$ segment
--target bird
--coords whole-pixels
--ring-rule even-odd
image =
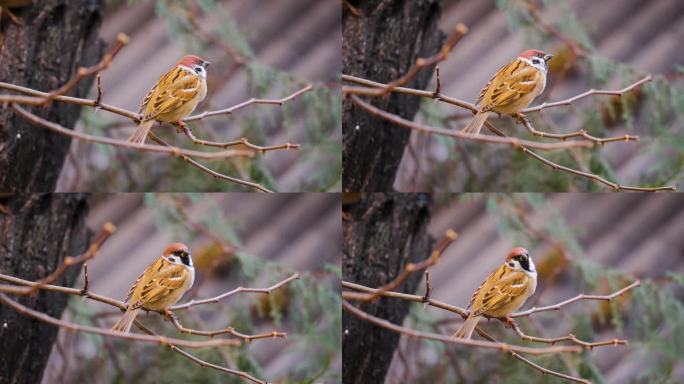
[[[181,58],[174,67],[160,77],[141,102],[139,110],[141,117],[140,123],[132,135],[128,139],[129,143],[144,144],[146,138],[155,121],[174,123],[183,125],[181,120],[191,114],[199,103],[205,98],[207,92],[206,69],[211,63],[195,55],[186,55]]]
[[[145,269],[130,288],[126,300],[127,308],[125,312],[111,330],[127,333],[140,310],[166,311],[168,307],[178,302],[185,292],[191,288],[194,282],[195,272],[190,252],[187,246],[181,243],[173,243],[168,245],[157,259]]]
[[[456,338],[470,339],[475,328],[483,315],[500,318],[504,317],[509,321],[508,315],[518,310],[535,291],[537,284],[537,273],[533,262],[527,250],[521,247],[515,247],[507,255],[504,263],[491,273],[472,295],[469,305],[470,311],[464,323],[452,336]]]
[[[515,59],[498,70],[481,91],[476,103],[479,107],[474,117],[462,131],[477,136],[488,117],[493,113],[517,116],[519,112],[529,106],[535,98],[544,91],[548,67],[548,61],[554,56],[538,50],[532,49],[523,52]]]

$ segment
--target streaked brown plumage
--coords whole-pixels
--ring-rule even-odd
[[[499,69],[481,91],[476,103],[479,107],[478,112],[463,131],[474,134],[479,134],[483,124],[492,112],[511,115],[515,114],[530,105],[535,98],[543,92],[546,82],[546,63],[553,56],[537,50],[529,50],[522,53],[516,59]]]
[[[202,58],[191,55],[186,55],[174,67],[163,75],[144,97],[139,109],[142,119],[138,127],[128,141],[142,144],[155,121],[168,122],[178,122],[192,113],[196,107],[206,96],[207,90],[205,69],[210,63]]]
[[[469,339],[482,315],[494,317],[504,317],[520,308],[536,289],[537,276],[534,264],[526,249],[518,246],[509,252],[504,263],[489,275],[473,294],[469,304],[470,312],[464,324],[454,333],[453,337]]]
[[[172,243],[164,250],[163,254],[147,267],[130,288],[126,300],[128,307],[125,313],[111,329],[123,332],[129,332],[132,324],[139,311],[143,309],[160,311],[178,302],[184,293],[191,288],[194,281],[194,269],[188,247],[180,243]]]

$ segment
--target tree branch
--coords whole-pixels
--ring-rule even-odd
[[[263,154],[269,151],[282,150],[299,149],[301,145],[297,144],[288,143],[280,145],[268,146],[260,146],[249,143],[247,139],[245,138],[228,142],[216,142],[197,139],[193,134],[191,130],[186,124],[178,125],[183,132],[193,143],[206,146],[222,148],[227,148],[231,146],[237,146],[241,145],[254,150]]]
[[[168,310],[180,310],[189,308],[194,306],[212,303],[217,303],[221,300],[238,293],[245,292],[255,293],[270,294],[273,290],[277,289],[290,282],[297,279],[300,277],[299,273],[295,273],[287,278],[267,288],[251,288],[239,287],[217,296],[205,299],[197,300],[192,300],[186,303],[169,307]]]
[[[398,79],[391,82],[384,87],[373,89],[358,87],[342,87],[342,95],[350,93],[359,95],[374,96],[384,96],[393,91],[397,88],[406,84],[423,68],[431,66],[447,59],[450,53],[453,48],[469,30],[466,24],[458,23],[450,36],[443,45],[438,53],[427,58],[419,57],[411,68],[402,76]]]
[[[544,150],[552,150],[565,149],[575,147],[582,147],[589,148],[594,145],[588,141],[571,141],[556,143],[547,143],[537,142],[507,137],[501,138],[489,135],[475,135],[464,132],[429,126],[405,119],[395,114],[380,109],[362,100],[356,95],[349,95],[352,102],[369,113],[404,127],[421,132],[457,138],[463,140],[467,140],[485,143],[502,144],[506,144],[514,148],[520,148],[524,146]]]
[[[121,140],[105,137],[96,136],[82,133],[68,129],[58,124],[42,118],[28,111],[16,104],[12,104],[14,110],[25,119],[34,125],[45,128],[57,133],[76,139],[91,143],[96,143],[136,150],[169,154],[176,157],[189,156],[205,159],[218,159],[234,157],[252,157],[254,152],[245,150],[229,150],[213,152],[206,152],[183,149],[171,146],[168,147],[144,144],[139,144]]]
[[[537,112],[544,109],[571,105],[573,102],[591,95],[607,95],[622,96],[626,93],[643,84],[652,81],[652,75],[650,74],[645,77],[630,85],[629,85],[622,89],[618,90],[601,90],[591,89],[585,92],[566,99],[554,102],[546,102],[534,107],[526,108],[520,112],[523,113]]]
[[[207,111],[187,117],[182,121],[189,122],[202,119],[209,117],[223,115],[232,115],[235,111],[253,104],[282,105],[287,102],[293,100],[301,94],[311,91],[313,87],[310,83],[303,88],[281,99],[265,99],[253,98],[228,108],[212,111]]]
[[[468,313],[465,309],[432,299],[429,293],[430,287],[426,273],[426,294],[422,296],[389,291],[384,291],[349,282],[342,281],[342,287],[375,294],[379,296],[396,298],[408,301],[419,302],[457,314],[463,318],[467,318]],[[619,339],[597,342],[588,342],[580,340],[572,334],[554,339],[531,336],[524,334],[513,320],[510,324],[518,336],[525,340],[552,344],[563,341],[570,341],[584,348],[591,349],[595,347],[611,345],[626,345],[628,341]],[[632,284],[610,295],[605,296],[595,295],[580,295],[555,305],[533,309],[515,314],[511,314],[510,317],[518,317],[529,316],[534,313],[554,310],[558,310],[565,305],[578,300],[610,300],[638,286],[641,282],[637,281]],[[587,380],[571,376],[545,368],[533,362],[511,349],[506,351],[520,361],[545,374],[552,375],[566,380],[586,384],[591,383]],[[502,344],[479,327],[478,325],[475,331],[484,338],[495,344]],[[375,324],[384,327],[388,324],[393,325],[391,329],[401,333],[405,332],[394,329],[394,325],[382,319],[375,319],[383,324],[367,319]],[[342,298],[354,300],[353,292],[343,291]],[[418,337],[413,330],[407,329],[409,336]],[[506,323],[506,319],[493,318],[502,322]],[[371,315],[364,313],[364,319]],[[350,305],[345,300],[342,305]]]
[[[578,339],[575,335],[571,333],[565,336],[553,338],[548,338],[532,336],[528,335],[523,332],[515,321],[510,322],[510,324],[518,336],[519,336],[524,340],[554,345],[555,344],[564,341],[570,341],[575,344],[579,345],[591,351],[594,347],[611,345],[615,346],[620,345],[628,345],[628,340],[616,339],[597,342],[588,342]]]
[[[177,346],[185,346],[191,348],[213,347],[227,345],[241,345],[241,341],[236,339],[207,340],[201,342],[170,338],[159,336],[145,327],[138,319],[134,320],[134,324],[150,336],[117,332],[94,327],[82,326],[56,319],[26,307],[10,299],[4,294],[0,293],[0,303],[8,304],[21,313],[72,331],[100,334],[104,336],[121,338],[149,342],[154,342],[168,346],[175,352],[179,353],[202,367],[209,367],[230,374],[239,376],[259,384],[267,384],[267,382],[253,377],[245,372],[234,370],[209,363],[194,356],[182,350]],[[84,279],[84,288],[78,289],[39,283],[26,280],[6,275],[0,273],[0,280],[31,288],[57,292],[85,297],[125,310],[126,306],[123,302],[104,296],[95,294],[87,290],[88,280],[86,268]],[[256,339],[288,337],[286,333],[280,332],[273,332],[256,335],[246,335],[229,328],[219,331],[200,331],[183,327],[174,315],[170,317],[174,326],[181,332],[198,335],[212,337],[219,334],[227,333],[249,342]],[[240,292],[253,292],[268,293],[294,279],[300,276],[296,274],[268,288],[241,288]],[[18,288],[13,286],[0,285],[0,292],[12,292],[5,288]]]
[[[456,232],[449,228],[440,242],[433,250],[430,257],[416,264],[412,263],[407,263],[401,273],[392,281],[369,294],[361,294],[350,292],[348,294],[345,298],[349,300],[360,301],[371,301],[376,299],[384,292],[394,290],[412,273],[416,271],[423,270],[437,263],[448,246],[455,241],[458,236]]]
[[[242,185],[268,193],[274,192],[260,184],[228,176],[213,170],[201,164],[195,160],[181,153],[179,157],[188,163],[202,171],[216,178],[225,180]],[[166,142],[151,132],[148,132],[148,137],[159,144],[171,148],[176,148]]]
[[[624,134],[626,135],[607,138],[600,138],[590,135],[583,129],[565,134],[558,134],[536,130],[531,124],[531,122],[523,115],[521,115],[520,122],[532,135],[542,137],[560,140],[566,140],[575,137],[582,137],[597,144],[602,145],[606,143],[625,141],[623,142],[634,141],[639,141],[639,136]]]
[[[645,192],[668,191],[676,191],[676,186],[652,187],[639,187],[625,186],[609,181],[598,175],[573,169],[556,163],[532,151],[524,145],[517,146],[522,152],[545,165],[550,167],[554,170],[565,172],[590,179],[610,187],[617,191],[641,191]],[[400,87],[394,87],[391,92],[413,95],[437,100],[469,110],[474,113],[478,111],[474,105],[464,101],[446,96],[442,94],[435,95],[435,92],[425,91],[410,88]],[[341,80],[370,87],[379,88],[385,88],[389,85],[370,80],[343,74]],[[508,137],[487,120],[484,125],[491,131],[497,135],[503,137]],[[645,78],[626,88],[630,90],[635,86],[645,81]],[[606,92],[622,92],[623,90],[618,91],[599,91],[603,94],[610,94]],[[355,93],[353,89],[349,89],[349,93]],[[562,103],[567,103],[567,100],[563,100]]]
[[[66,271],[71,266],[82,263],[95,257],[101,247],[108,238],[116,231],[116,227],[111,223],[108,222],[103,225],[103,229],[89,247],[87,251],[80,255],[75,257],[69,256],[65,257],[63,261],[54,271],[44,278],[34,283],[33,285],[24,287],[0,286],[0,292],[5,292],[20,295],[30,295],[42,288],[53,283],[61,277]],[[87,281],[84,290],[87,290]]]
[[[214,331],[202,331],[184,327],[173,312],[169,312],[169,319],[179,332],[193,335],[206,336],[211,338],[217,335],[224,334],[229,334],[246,341],[247,342],[254,340],[269,338],[286,338],[288,333],[275,331],[254,335],[249,335],[238,332],[232,327]]]
[[[110,50],[110,51],[105,54],[99,63],[89,67],[80,67],[75,75],[65,84],[61,87],[48,93],[43,99],[41,103],[43,105],[51,101],[57,96],[65,94],[75,87],[82,79],[93,74],[96,74],[109,68],[113,59],[117,54],[130,40],[128,36],[122,32],[117,35],[116,41]],[[100,80],[98,75],[98,100],[100,100],[101,96]]]
[[[580,294],[572,298],[553,305],[541,307],[534,307],[528,310],[510,314],[509,317],[516,318],[529,316],[536,313],[550,311],[558,311],[563,307],[574,302],[584,300],[610,301],[630,290],[640,286],[640,281],[638,280],[633,283],[609,295],[596,295]]]
[[[40,118],[15,104],[42,105],[48,100],[55,100],[68,103],[98,108],[130,119],[137,124],[142,117],[137,113],[106,104],[101,102],[102,94],[101,82],[98,74],[96,99],[86,99],[60,95],[61,89],[52,93],[47,93],[16,85],[0,82],[0,88],[26,94],[31,96],[9,95],[0,95],[0,103],[12,103],[15,110],[23,117],[35,125],[49,129],[57,133],[88,142],[93,142],[143,151],[160,152],[183,158],[194,166],[216,178],[240,184],[266,192],[271,192],[261,185],[220,174],[194,161],[190,156],[207,159],[233,157],[237,156],[246,157],[253,157],[255,151],[263,153],[270,151],[296,149],[300,148],[299,144],[289,143],[271,146],[258,146],[250,143],[246,138],[224,143],[210,142],[195,139],[189,130],[185,133],[194,143],[226,148],[230,146],[242,145],[247,147],[251,150],[218,151],[210,153],[183,149],[164,143],[167,148],[142,144],[135,144],[125,141],[80,133],[65,128],[60,125]],[[272,104],[281,105],[294,99],[298,96],[313,89],[313,85],[309,85],[281,99],[258,99],[254,98],[229,108],[216,111],[206,111],[200,114],[186,118],[182,121],[200,120],[205,117],[228,114],[252,104]],[[92,72],[88,69],[86,75],[77,75],[78,80]],[[104,61],[100,64],[108,66],[111,61],[111,57],[108,61]],[[153,139],[154,135],[150,132],[147,136]]]
[[[223,372],[245,378],[246,379],[258,384],[268,384],[266,381],[260,380],[252,376],[245,372],[231,369],[223,367],[204,361],[185,351],[170,342],[168,345],[174,352],[178,353],[203,368],[208,367]],[[156,333],[150,330],[136,319],[133,323],[141,330],[150,335],[156,336]]]
[[[500,342],[498,343],[468,339],[454,338],[447,336],[433,333],[418,331],[391,323],[388,321],[369,314],[353,306],[344,299],[342,302],[343,309],[349,312],[359,318],[381,327],[412,337],[440,341],[446,343],[465,345],[478,348],[495,349],[504,352],[512,352],[526,353],[536,355],[561,353],[566,352],[580,352],[581,348],[572,346],[563,346],[543,348],[532,348],[512,345]]]
[[[241,345],[240,341],[236,339],[224,339],[199,341],[192,341],[179,339],[169,338],[161,336],[156,337],[150,336],[113,331],[96,327],[80,325],[54,318],[44,313],[29,308],[13,300],[3,293],[0,293],[0,302],[11,307],[23,315],[31,317],[44,322],[50,324],[66,329],[70,331],[97,334],[109,337],[140,341],[157,343],[161,345],[167,345],[170,343],[190,348],[200,348],[222,346],[228,345],[235,346]]]

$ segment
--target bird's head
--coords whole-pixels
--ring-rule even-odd
[[[199,57],[195,55],[185,55],[178,61],[177,65],[185,67],[191,70],[201,77],[206,78],[206,68],[212,63]]]

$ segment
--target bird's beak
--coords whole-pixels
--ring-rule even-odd
[[[549,54],[545,54],[544,58],[545,62],[548,62],[551,58],[555,57],[553,55]]]
[[[204,61],[203,63],[203,67],[205,67],[205,68],[211,65],[211,62],[207,61]]]

